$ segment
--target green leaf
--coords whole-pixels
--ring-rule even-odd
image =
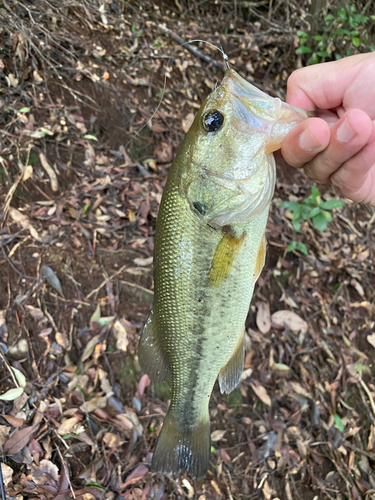
[[[296,33],[298,37],[306,37],[309,35],[306,32],[299,30],[298,29]]]
[[[306,54],[311,53],[314,51],[310,48],[305,46],[303,46],[299,47],[296,51],[296,54]]]
[[[0,400],[9,401],[13,401],[22,395],[24,391],[24,388],[22,387],[17,387],[19,388],[14,388],[7,391],[4,394],[0,395]]]
[[[301,226],[301,221],[299,220],[293,220],[292,223],[292,225],[295,231],[300,232]]]
[[[211,445],[211,450],[210,448],[211,453],[215,452],[215,447]]]
[[[282,363],[275,363],[275,367],[279,370],[282,371],[289,371],[290,369],[290,367],[289,366]]]
[[[309,217],[307,218],[312,218],[316,216],[320,213],[321,209],[321,208],[316,206],[309,211]]]
[[[328,221],[323,212],[320,212],[318,215],[313,218],[313,223],[316,229],[320,231],[325,231],[328,225]]]
[[[361,372],[367,369],[367,367],[365,365],[359,364],[355,366],[356,371],[360,373]]]
[[[352,42],[355,47],[359,47],[360,45],[360,39],[357,37],[353,37],[352,40]]]
[[[15,368],[11,367],[12,370],[16,378],[18,383],[21,388],[25,388],[26,384],[26,378],[24,374],[19,370]]]
[[[330,200],[323,202],[320,203],[320,207],[324,209],[325,210],[330,210],[344,206],[346,204],[341,200],[337,199],[334,199]]]
[[[308,38],[301,38],[300,40],[300,44],[303,45],[308,41]]]
[[[85,214],[89,208],[91,204],[89,203],[87,203],[83,208],[83,212],[81,213]]]
[[[27,113],[31,110],[30,109],[29,107],[26,107],[22,108],[18,111],[21,113]]]
[[[342,28],[340,28],[338,29],[334,31],[333,30],[333,35],[345,35],[350,36],[350,32],[346,29]]]
[[[369,17],[368,17],[358,13],[353,16],[353,20],[354,20],[356,24],[365,23],[369,20]]]
[[[297,242],[296,241],[292,241],[288,246],[287,249],[287,253],[291,252],[296,248],[297,244]]]
[[[99,304],[96,309],[92,315],[90,319],[90,323],[97,322],[100,320],[101,316],[101,309],[100,304]]]
[[[303,241],[299,241],[298,244],[298,250],[305,255],[308,255],[309,253],[307,246],[303,243],[301,242]]]
[[[328,22],[334,19],[334,16],[331,14],[329,14],[325,17],[325,21]]]
[[[333,415],[335,424],[339,431],[342,433],[344,432],[344,425],[342,421],[342,420],[337,413],[334,413]]]
[[[330,54],[326,51],[318,51],[317,54],[319,57],[325,58],[330,57]]]
[[[87,134],[83,136],[85,139],[98,141],[98,140],[95,136],[90,134]]]
[[[319,202],[318,198],[321,196],[320,193],[319,189],[314,186],[312,186],[311,189],[311,195],[315,203],[318,204]]]
[[[346,9],[340,8],[342,9],[338,9],[337,13],[340,18],[344,21],[347,19],[347,14],[345,10]]]
[[[315,53],[308,59],[307,64],[307,65],[311,65],[319,63],[319,56]]]
[[[307,246],[303,243],[302,242],[298,242],[298,248],[301,253],[305,255],[308,255],[308,250]]]
[[[324,39],[325,38],[321,35],[317,35],[313,36],[313,39],[317,41],[323,41]]]
[[[286,208],[285,209],[293,211],[300,207],[299,203],[292,201],[285,201],[280,204],[281,209],[282,208]]]
[[[324,210],[322,212],[324,216],[327,220],[329,222],[333,221],[332,220],[332,216],[331,212]]]

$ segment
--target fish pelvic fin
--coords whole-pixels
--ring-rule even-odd
[[[236,258],[243,244],[245,235],[244,234],[238,237],[230,230],[224,233],[224,235],[220,241],[216,249],[211,263],[211,267],[208,276],[212,287],[215,288],[219,287],[230,273],[233,267]]]
[[[219,375],[219,382],[220,390],[222,394],[231,392],[236,388],[240,381],[243,370],[244,362],[245,347],[245,343],[244,332],[235,350],[227,364],[220,370]]]
[[[150,315],[144,327],[140,340],[138,350],[138,355],[139,363],[143,372],[147,374],[153,381],[160,382],[164,381],[169,373],[169,362],[164,352],[161,340],[158,335],[156,325],[153,316],[153,312],[151,311]]]
[[[155,451],[153,455],[151,468],[152,472],[160,473],[168,475],[178,474],[186,470],[196,479],[202,478],[207,471],[209,465],[210,447],[210,426],[208,409],[207,407],[206,415],[195,424],[184,427],[179,425],[176,417],[170,410],[165,418],[161,432],[157,441]]]

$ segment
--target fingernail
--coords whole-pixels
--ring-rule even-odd
[[[342,142],[346,143],[350,141],[354,138],[356,134],[355,133],[350,127],[346,118],[337,131],[337,139],[341,142]]]
[[[306,128],[302,133],[299,138],[299,143],[301,148],[307,151],[312,151],[317,150],[321,148],[321,145],[314,136],[311,132],[310,129]]]

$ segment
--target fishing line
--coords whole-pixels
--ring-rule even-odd
[[[228,58],[227,54],[224,51],[222,47],[219,47],[211,43],[204,40],[198,39],[194,39],[183,43],[178,46],[169,57],[165,70],[164,80],[162,92],[159,102],[155,110],[151,116],[143,126],[136,132],[134,134],[130,139],[125,145],[124,148],[126,149],[127,147],[153,119],[160,108],[165,94],[167,77],[167,73],[172,59],[178,50],[183,47],[192,43],[201,42],[206,44],[212,47],[217,50],[222,54],[223,60],[227,67],[227,69],[230,69]]]

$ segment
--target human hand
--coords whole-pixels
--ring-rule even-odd
[[[284,158],[291,166],[298,168],[303,167],[310,178],[320,183],[329,183],[338,187],[344,196],[358,202],[368,203],[375,207],[375,53],[357,55],[336,61],[302,68],[293,72],[288,81],[287,94],[287,103],[316,112],[317,117],[307,119],[292,130],[283,141],[281,151]]]

